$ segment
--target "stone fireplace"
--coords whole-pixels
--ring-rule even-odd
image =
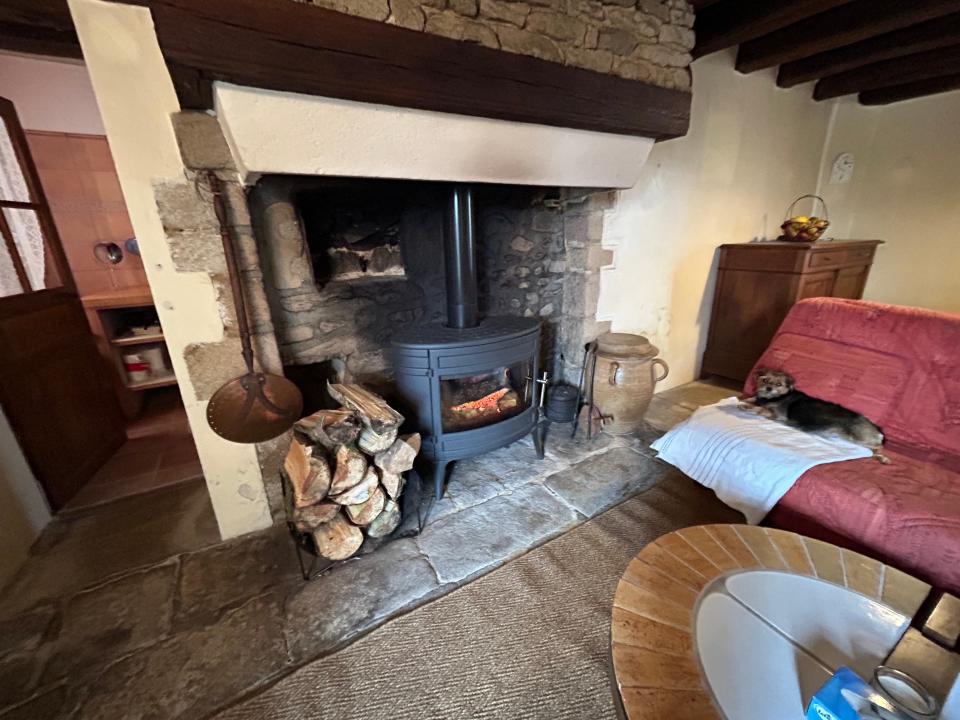
[[[385,24],[348,17],[343,26],[403,40],[402,63],[411,104],[386,98],[394,90],[378,82],[380,57],[360,73],[329,76],[278,60],[279,84],[258,64],[244,84],[243,58],[230,59],[241,75],[219,62],[236,54],[228,45],[211,54],[200,28],[213,24],[224,33],[249,33],[249,43],[273,34],[278,52],[322,66],[343,50],[333,46],[345,35],[325,34],[331,14],[278,1],[275,14],[233,15],[226,24],[204,10],[190,35],[176,32],[179,15],[194,9],[148,8],[90,0],[69,0],[97,96],[223,537],[264,527],[283,517],[277,470],[290,439],[282,438],[253,447],[224,442],[205,426],[205,404],[222,382],[243,372],[235,317],[213,210],[193,185],[197,172],[214,171],[227,186],[231,222],[240,252],[240,266],[259,366],[302,379],[345,376],[389,393],[397,382],[388,352],[402,328],[443,323],[445,298],[441,246],[444,192],[453,182],[476,189],[478,300],[483,315],[533,320],[543,329],[536,365],[575,383],[584,344],[606,328],[595,320],[602,268],[614,259],[602,245],[603,215],[617,202],[615,189],[633,185],[655,138],[683,134],[689,107],[689,94],[662,88],[687,86],[689,7],[681,0],[581,3],[574,33],[562,40],[564,17],[515,3],[510,19],[489,16],[507,3],[434,7],[428,2],[401,19],[397,3],[386,3]],[[499,72],[493,55],[515,52],[537,56],[532,47],[558,47],[557,58],[523,58],[473,93],[464,68],[487,66],[492,77]],[[435,72],[425,60],[432,52],[456,59],[445,79],[415,75]],[[485,23],[494,30],[484,43],[474,30]],[[495,86],[513,92],[505,110]],[[329,79],[333,98],[312,88]],[[558,103],[555,98],[585,98],[584,103]],[[215,82],[201,74],[216,64]],[[362,75],[371,92],[355,85]]]
[[[270,318],[258,318],[260,326],[272,325],[285,374],[302,388],[307,413],[329,405],[325,382],[358,382],[386,397],[409,416],[425,439],[424,451],[439,498],[447,462],[502,445],[532,431],[535,415],[536,380],[545,371],[551,380],[576,379],[575,368],[584,343],[601,329],[590,317],[596,306],[599,270],[612,254],[591,249],[590,228],[598,210],[584,212],[586,206],[601,204],[609,192],[509,185],[471,185],[391,179],[330,178],[271,175],[258,180],[248,197]],[[459,218],[470,238],[468,290],[478,318],[467,320],[452,297],[451,274],[459,271],[444,264],[460,250],[449,245],[451,192],[469,197],[469,218]],[[447,379],[431,380],[421,368],[432,364],[446,369]],[[496,398],[489,418],[475,404],[481,397]],[[579,262],[568,268],[568,253]]]

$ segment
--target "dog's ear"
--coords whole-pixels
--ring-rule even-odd
[[[785,373],[783,373],[786,384],[789,390],[794,390],[796,385],[796,381],[792,375]]]

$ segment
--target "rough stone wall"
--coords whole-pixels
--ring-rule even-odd
[[[694,45],[693,10],[687,0],[307,0],[313,4],[337,11],[484,46],[671,88],[686,90],[690,88],[690,51]]]
[[[270,178],[263,180],[251,197],[266,286],[283,364],[294,374],[297,366],[333,363],[332,371],[347,372],[357,380],[387,392],[390,378],[389,347],[394,334],[415,322],[442,323],[445,319],[445,286],[442,245],[445,191],[435,192],[430,203],[415,192],[399,224],[399,244],[405,272],[404,277],[373,277],[317,282],[309,258],[323,252],[315,237],[308,239],[294,200],[298,180]],[[541,189],[510,187],[489,187],[476,190],[479,297],[482,314],[539,317],[543,324],[541,363],[552,374],[559,371],[564,344],[561,339],[566,324],[564,283],[568,276],[566,224],[562,208],[548,208],[543,201],[548,193]],[[584,227],[574,222],[568,229],[579,232]],[[572,244],[578,248],[585,240],[574,239]],[[314,375],[326,370],[313,368]]]
[[[563,314],[563,282],[566,265],[566,246],[562,213],[558,209],[546,209],[542,203],[542,193],[521,189],[503,191],[498,201],[481,208],[478,219],[478,269],[482,308],[487,314],[538,317],[541,321],[541,364],[552,376],[558,367],[560,351],[558,341]]]
[[[560,332],[562,338],[559,351],[563,358],[560,372],[566,381],[572,384],[577,384],[585,345],[610,329],[610,323],[596,321],[600,287],[601,268],[613,264],[613,251],[602,248],[603,224],[606,211],[615,207],[618,193],[613,190],[587,190],[565,189],[563,196],[565,207],[563,218],[567,252],[563,283],[564,312]]]

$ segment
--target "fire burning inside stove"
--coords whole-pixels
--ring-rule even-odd
[[[529,407],[531,400],[529,363],[518,363],[511,367],[502,367],[488,373],[463,377],[441,379],[441,410],[444,432],[456,432],[485,426],[512,417]]]

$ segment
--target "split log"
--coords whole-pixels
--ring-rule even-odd
[[[374,519],[378,517],[384,508],[387,497],[383,490],[378,485],[371,493],[367,500],[362,503],[350,505],[344,507],[350,520],[355,524],[359,526],[368,526]]]
[[[344,492],[337,495],[330,495],[329,500],[341,505],[353,505],[364,503],[379,486],[379,477],[375,468],[370,467],[367,471],[361,482],[355,485]]]
[[[292,490],[294,507],[305,507],[316,503],[324,499],[331,487],[331,477],[330,470],[325,458],[321,456],[313,457],[313,449],[294,438],[289,449],[283,465],[284,474]]]
[[[359,448],[367,454],[372,455],[387,449],[393,444],[397,437],[397,429],[393,428],[382,435],[379,435],[370,428],[364,428],[359,437],[358,444]]]
[[[375,454],[374,463],[385,472],[399,474],[412,469],[414,460],[421,447],[421,439],[419,433],[398,438],[388,450]]]
[[[386,500],[383,511],[371,522],[366,531],[369,536],[375,538],[381,538],[393,532],[399,524],[401,515],[398,503],[393,500]]]
[[[364,478],[367,468],[367,458],[356,449],[347,445],[342,445],[337,448],[335,459],[336,464],[334,474],[328,491],[332,495],[339,494],[359,484]]]
[[[340,506],[334,502],[325,501],[317,504],[305,507],[297,508],[293,511],[293,520],[298,530],[302,532],[308,532],[314,530],[321,525],[333,519],[339,511]]]
[[[338,410],[322,410],[301,419],[294,426],[295,430],[303,434],[313,441],[331,449],[339,445],[353,443],[358,437],[362,428],[361,420],[353,411],[342,408]]]
[[[364,535],[361,529],[351,524],[342,513],[338,513],[332,520],[321,525],[312,532],[314,538],[318,554],[330,560],[344,560],[355,554],[362,544],[364,539]]]
[[[398,473],[393,473],[385,471],[381,471],[380,478],[382,484],[388,496],[395,500],[399,497],[403,487],[403,477]]]
[[[331,396],[347,408],[356,412],[360,417],[364,425],[370,428],[378,435],[384,435],[389,431],[397,428],[404,420],[403,416],[390,407],[383,398],[356,384],[334,384],[328,382],[327,387]]]

